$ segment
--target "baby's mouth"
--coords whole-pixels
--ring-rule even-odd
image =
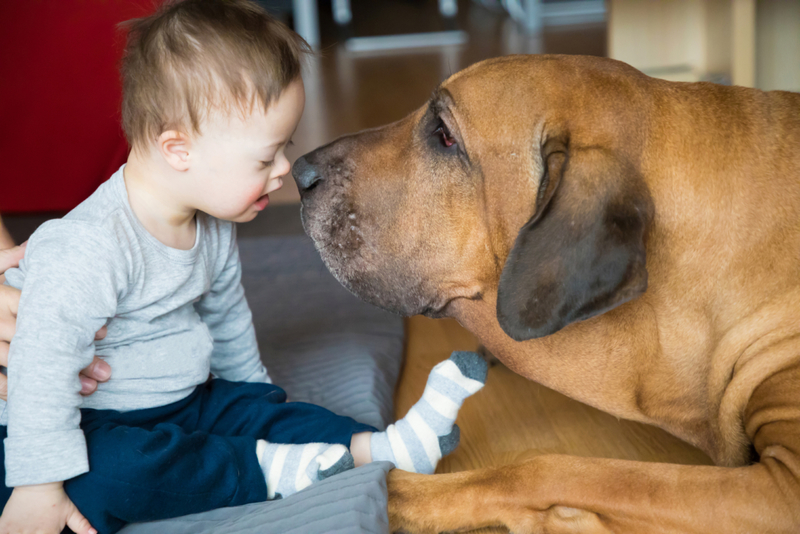
[[[254,205],[259,211],[265,209],[269,202],[269,194],[265,194],[260,197],[255,201]]]

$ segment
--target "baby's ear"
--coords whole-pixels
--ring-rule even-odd
[[[158,151],[164,158],[171,167],[178,171],[186,171],[189,167],[189,154],[191,147],[191,137],[176,130],[168,130],[161,133],[156,142]]]

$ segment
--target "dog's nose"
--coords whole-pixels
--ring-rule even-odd
[[[301,193],[310,189],[322,179],[317,169],[313,164],[309,163],[306,157],[302,156],[294,164],[292,173]]]

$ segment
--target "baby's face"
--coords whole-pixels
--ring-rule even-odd
[[[257,105],[249,116],[243,119],[235,110],[228,116],[213,112],[201,127],[202,135],[193,139],[190,151],[190,170],[193,188],[189,194],[193,207],[221,219],[238,222],[251,221],[269,203],[267,194],[282,187],[282,179],[290,172],[291,166],[284,153],[301,117],[305,100],[303,81],[298,79],[286,87],[277,101],[265,112]]]

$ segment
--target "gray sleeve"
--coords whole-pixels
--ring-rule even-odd
[[[211,372],[217,377],[232,381],[245,382],[272,382],[261,360],[252,319],[252,314],[244,294],[244,290],[241,283],[241,266],[235,232],[235,226],[231,225],[230,243],[224,251],[226,257],[224,267],[212,282],[211,290],[196,304],[196,308],[202,319],[208,327],[214,342],[214,346],[211,358]]]
[[[24,275],[17,322],[17,330],[10,347],[8,373],[8,436],[5,441],[6,486],[10,487],[67,480],[89,470],[86,445],[80,425],[81,384],[77,374],[93,360],[95,334],[115,313],[119,293],[125,284],[126,262],[115,240],[103,229],[79,222],[59,220],[47,223],[30,240],[20,270]]]

